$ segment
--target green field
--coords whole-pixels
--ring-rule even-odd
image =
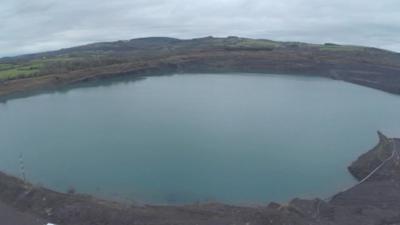
[[[8,64],[0,64],[0,80],[13,79],[17,78],[33,76],[37,74],[40,70],[40,69],[43,65],[39,63],[31,62],[33,63],[20,65]]]
[[[328,43],[325,44],[320,46],[320,50],[325,51],[349,51],[347,52],[354,51],[360,51],[365,49],[363,47],[348,45],[340,45]]]
[[[45,74],[49,67],[56,65],[59,66],[66,64],[69,62],[81,60],[78,58],[61,55],[53,58],[49,58],[35,59],[30,61],[26,61],[21,63],[0,63],[0,80],[6,80],[19,78],[30,77]]]
[[[5,80],[44,75],[66,73],[71,71],[106,66],[110,65],[130,62],[144,59],[150,56],[157,58],[172,55],[184,54],[201,50],[216,49],[224,49],[230,51],[256,51],[260,50],[265,51],[271,51],[277,49],[282,49],[286,51],[291,51],[297,49],[308,51],[313,51],[318,50],[330,54],[334,54],[338,53],[342,54],[351,53],[351,54],[368,51],[368,48],[349,45],[341,45],[333,43],[326,43],[322,45],[309,44],[298,42],[279,42],[262,39],[254,39],[235,37],[215,38],[211,37],[189,40],[181,40],[168,45],[163,38],[159,38],[99,43],[54,52],[50,54],[39,54],[35,56],[27,57],[13,58],[5,60],[0,60],[0,81]]]

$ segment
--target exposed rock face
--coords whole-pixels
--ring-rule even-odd
[[[27,184],[16,178],[0,173],[0,201],[13,206],[24,212],[35,215],[39,218],[62,225],[112,225],[116,224],[159,225],[229,225],[233,224],[254,225],[396,225],[400,224],[400,154],[400,139],[390,139],[379,133],[379,142],[377,146],[363,155],[350,166],[352,173],[356,175],[358,179],[369,177],[358,184],[346,190],[335,195],[328,200],[315,199],[313,200],[295,199],[286,204],[271,203],[267,206],[251,207],[235,206],[215,203],[180,206],[130,206],[119,203],[99,200],[90,196],[75,194],[64,194]]]
[[[400,94],[400,54],[373,48],[351,46],[319,45],[300,43],[289,43],[231,37],[229,38],[207,38],[188,40],[183,40],[163,38],[155,38],[139,39],[123,42],[100,43],[57,51],[4,59],[0,59],[0,63],[22,63],[40,59],[44,57],[48,59],[75,55],[84,60],[71,65],[71,63],[65,65],[60,62],[47,71],[43,71],[40,76],[10,80],[0,81],[0,97],[4,97],[22,93],[26,94],[33,91],[54,89],[68,85],[86,81],[128,75],[132,77],[149,74],[154,74],[224,72],[267,73],[319,76],[346,81],[382,90],[393,93]],[[102,57],[93,57],[100,53]]]
[[[359,180],[361,180],[365,177],[376,168],[380,164],[392,154],[392,144],[388,138],[378,131],[379,143],[372,149],[365,154],[362,155],[347,168],[353,176]]]
[[[371,48],[327,45],[323,46],[300,43],[281,43],[262,40],[251,40],[233,37],[225,39],[210,38],[186,40],[158,38],[133,40],[125,42],[101,43],[46,53],[0,60],[9,63],[30,60],[44,57],[48,58],[71,54],[90,56],[91,52],[103,52],[108,58],[100,63],[89,64],[72,70],[55,70],[37,77],[9,80],[0,82],[0,96],[8,99],[15,94],[30,94],[37,91],[56,89],[65,86],[92,80],[121,76],[136,76],[185,72],[237,72],[282,73],[322,76],[354,83],[394,93],[400,94],[400,54]],[[361,182],[355,186],[337,194],[325,201],[320,199],[310,200],[295,199],[285,205],[273,203],[268,206],[247,207],[218,204],[200,204],[184,206],[130,206],[118,203],[99,200],[90,196],[60,193],[27,184],[14,177],[0,173],[0,201],[42,219],[61,225],[115,225],[119,224],[154,225],[213,225],[238,224],[258,225],[400,225],[400,158],[399,154],[400,140],[387,138],[379,132],[379,143],[371,150],[357,159],[348,169]]]
[[[330,202],[335,208],[335,219],[343,221],[341,224],[361,224],[365,225],[370,224],[388,225],[400,224],[400,157],[399,153],[400,139],[389,139],[380,134],[380,142],[376,147],[362,156],[353,163],[352,172],[358,175],[358,179],[365,177],[365,174],[372,169],[371,163],[380,163],[376,168],[372,170],[374,172],[367,175],[368,179],[364,178],[359,184],[349,189],[334,196]],[[347,221],[353,221],[352,223]]]

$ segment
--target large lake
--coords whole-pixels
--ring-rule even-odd
[[[58,92],[42,94],[13,100],[0,104],[0,170],[20,176],[19,155],[22,154],[28,180],[36,184],[62,191],[73,187],[79,192],[89,193],[108,198],[158,204],[172,203],[176,204],[200,201],[218,201],[240,204],[265,203],[271,201],[286,201],[293,197],[326,197],[355,183],[345,168],[362,153],[374,146],[377,142],[376,130],[381,130],[392,136],[400,134],[400,97],[375,90],[343,82],[315,77],[251,74],[181,74],[169,76],[157,76],[134,80],[100,82]]]

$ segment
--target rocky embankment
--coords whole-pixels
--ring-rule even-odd
[[[143,224],[164,225],[168,224],[181,225],[222,225],[226,224],[261,225],[393,225],[400,224],[400,154],[400,139],[387,138],[379,132],[379,142],[377,146],[357,159],[348,169],[361,182],[356,185],[335,195],[331,198],[323,200],[319,199],[309,200],[295,199],[286,204],[271,203],[266,206],[243,207],[216,203],[198,204],[182,206],[156,206],[148,205],[142,206],[125,204],[101,200],[85,195],[60,193],[26,183],[15,177],[0,173],[0,201],[15,208],[20,211],[27,213],[43,220],[63,225],[86,225]]]
[[[0,59],[0,64],[13,65],[23,65],[35,62],[39,62],[49,65],[35,76],[29,77],[21,77],[5,80],[0,80],[0,97],[7,99],[16,95],[29,94],[37,91],[57,89],[61,87],[86,81],[128,75],[132,77],[157,74],[186,73],[222,73],[231,72],[288,74],[314,76],[322,76],[354,83],[393,93],[400,94],[400,54],[393,52],[372,48],[364,47],[335,45],[331,44],[320,45],[291,42],[279,42],[232,37],[226,38],[208,38],[182,40],[167,38],[148,38],[119,42],[100,43],[51,52],[8,58]]]
[[[375,147],[365,154],[362,155],[347,168],[350,172],[356,179],[361,180],[369,174],[376,168],[392,155],[392,151],[389,151],[392,149],[393,145],[392,141],[385,136],[380,132],[378,132],[379,139],[379,143]]]

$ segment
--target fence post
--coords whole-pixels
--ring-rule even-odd
[[[20,171],[22,175],[23,181],[26,182],[25,168],[23,159],[23,155],[21,152],[19,156],[19,161]]]

